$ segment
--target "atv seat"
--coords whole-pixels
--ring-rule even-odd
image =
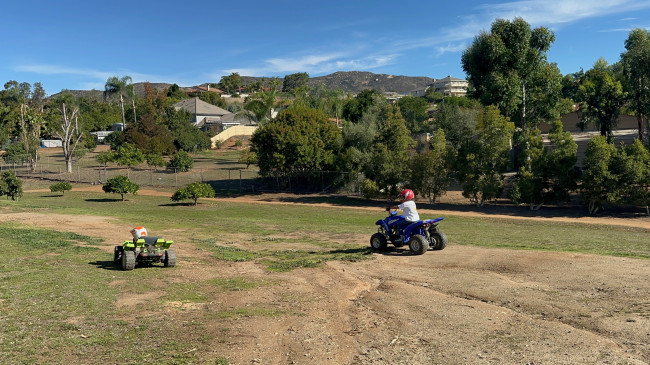
[[[155,246],[158,241],[159,240],[163,240],[159,237],[149,236],[144,236],[140,238],[140,240],[144,240],[144,245],[147,246]],[[134,238],[134,243],[135,243],[139,240]]]

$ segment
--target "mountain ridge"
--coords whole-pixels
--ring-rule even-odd
[[[309,77],[308,86],[313,87],[322,84],[328,89],[333,90],[340,89],[347,93],[351,93],[355,94],[367,89],[374,89],[380,92],[392,92],[403,93],[424,88],[433,83],[435,79],[429,77],[380,74],[364,71],[339,71],[328,75],[313,77]],[[103,90],[63,90],[60,92],[52,95],[51,97],[55,96],[63,92],[69,92],[78,97],[82,96],[97,99],[103,98]],[[173,84],[167,83],[149,83],[151,87],[159,91],[166,90]],[[146,82],[133,83],[135,92],[139,96],[144,96],[144,86]],[[264,77],[242,76],[244,84],[264,79],[268,80],[271,77]],[[191,86],[179,86],[182,88],[187,88],[199,86],[198,84]]]

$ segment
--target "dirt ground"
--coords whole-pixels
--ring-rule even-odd
[[[212,363],[217,356],[225,356],[231,364],[649,364],[650,357],[650,260],[633,259],[570,253],[520,251],[457,245],[452,236],[446,249],[415,256],[401,249],[375,254],[375,259],[354,263],[332,261],[320,268],[295,270],[288,273],[267,273],[253,262],[208,265],[199,260],[189,260],[195,252],[183,232],[175,232],[179,262],[172,275],[179,282],[243,276],[253,280],[269,280],[277,284],[223,295],[219,301],[192,305],[173,303],[163,310],[178,320],[223,308],[260,307],[286,311],[287,315],[245,317],[205,324],[206,331],[227,331],[228,335],[197,350],[201,363]],[[85,216],[46,216],[35,213],[0,214],[0,221],[14,221],[68,231],[77,231],[106,239],[105,251],[110,256],[113,244],[124,239],[123,227],[107,217]],[[545,218],[522,216],[516,219],[570,220],[577,223],[614,224],[650,228],[650,220],[646,218],[590,218],[565,216],[556,213]],[[117,306],[134,306],[152,298],[145,294],[125,295],[118,301]],[[282,199],[260,196],[231,199],[268,204],[283,204]],[[436,214],[481,215],[477,212],[436,210]],[[368,234],[350,237],[353,241],[366,242],[375,229],[369,226]],[[430,215],[426,209],[419,209],[421,215]],[[143,189],[139,194],[157,194]]]

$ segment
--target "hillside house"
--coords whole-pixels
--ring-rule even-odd
[[[235,120],[235,115],[232,113],[226,110],[203,101],[196,97],[195,98],[187,99],[181,101],[173,105],[175,110],[184,110],[188,112],[192,115],[191,124],[202,129],[212,129],[216,128],[219,131],[223,130],[235,125],[239,125],[242,123]]]
[[[434,90],[442,93],[445,95],[461,96],[465,96],[467,92],[468,86],[468,80],[460,79],[449,76],[446,77],[441,79],[436,79],[433,84]]]

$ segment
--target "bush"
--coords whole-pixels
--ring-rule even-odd
[[[369,179],[365,179],[362,183],[361,188],[361,192],[364,197],[368,199],[370,199],[378,196],[379,194],[379,189],[376,183],[376,182],[373,181]]]
[[[0,183],[0,191],[1,195],[5,195],[13,200],[16,200],[23,195],[22,180],[16,176],[14,171],[6,171],[1,174]]]
[[[188,185],[176,191],[171,198],[172,201],[176,201],[187,200],[191,199],[194,200],[194,205],[196,206],[199,198],[204,197],[214,197],[215,193],[214,189],[208,184],[199,182],[195,182]]]
[[[63,196],[66,191],[70,191],[72,188],[71,184],[66,182],[61,182],[50,185],[49,188],[51,192],[60,192],[62,193]]]
[[[2,156],[6,163],[21,163],[27,159],[27,154],[24,149],[23,145],[20,143],[12,143],[6,148],[5,152]]]
[[[176,171],[185,172],[189,171],[193,166],[193,160],[191,156],[187,152],[180,150],[174,155],[167,165],[168,168],[176,170]]]
[[[122,175],[118,175],[118,176],[108,179],[102,187],[103,191],[107,193],[116,193],[121,195],[121,200],[124,201],[124,195],[130,193],[137,195],[137,190],[138,192],[140,186],[130,181],[127,177]]]

